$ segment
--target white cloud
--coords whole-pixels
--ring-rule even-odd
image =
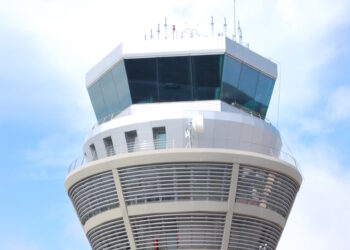
[[[77,158],[82,155],[81,148],[82,141],[75,139],[79,136],[72,136],[71,134],[64,133],[60,134],[53,134],[36,141],[38,143],[25,151],[24,160],[25,163],[19,167],[20,169],[15,171],[21,174],[16,173],[13,177],[17,179],[45,180],[60,179],[67,173],[67,170],[70,163]],[[81,131],[79,134],[84,135]]]
[[[64,228],[60,237],[63,247],[64,245],[63,250],[65,250],[90,249],[89,245],[88,240],[86,237],[76,214],[73,212],[74,210],[71,204],[69,204],[69,208],[67,207],[64,208],[64,214],[62,219],[63,219],[65,224]]]
[[[350,86],[346,85],[343,85],[338,87],[329,95],[328,102],[326,109],[326,112],[324,113],[325,117],[331,121],[341,121],[348,120],[350,117]]]
[[[281,240],[279,248],[287,250],[292,249],[315,249],[326,250],[331,249],[344,250],[348,249],[347,237],[350,233],[349,222],[350,224],[350,216],[347,209],[350,205],[350,170],[349,166],[344,166],[338,159],[337,152],[328,145],[315,144],[311,146],[299,148],[298,155],[303,171],[304,180]]]
[[[2,249],[11,250],[38,250],[40,249],[37,245],[32,243],[30,240],[26,240],[22,239],[19,235],[16,235],[16,237],[9,237],[5,239],[5,238],[1,240],[0,238],[0,241]]]

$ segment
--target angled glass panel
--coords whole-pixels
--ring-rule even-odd
[[[159,101],[183,101],[192,100],[192,89],[190,75],[190,57],[167,57],[165,58],[158,58],[158,68],[159,90]]]
[[[112,73],[108,72],[99,80],[99,84],[100,84],[103,96],[107,111],[109,115],[119,112],[120,110],[119,97],[118,99],[117,91],[116,82],[113,81]]]
[[[226,55],[225,54],[224,60],[224,64],[222,80],[221,93],[221,100],[222,100],[229,104],[235,103],[237,102],[236,98],[238,91],[238,84],[240,75],[241,67],[241,63],[238,61]]]
[[[256,92],[255,99],[257,103],[257,112],[259,112],[264,118],[266,115],[267,111],[271,97],[274,86],[275,80],[261,73],[259,75],[259,79]]]
[[[265,105],[268,106],[271,98],[272,93],[274,86],[275,80],[261,73],[259,75],[259,79],[258,83],[257,88],[255,99],[260,103]]]
[[[244,64],[242,64],[242,68],[239,82],[238,89],[244,94],[248,96],[246,97],[254,98],[255,96],[256,88],[258,80],[259,73],[255,70],[248,66]]]
[[[121,111],[130,105],[131,105],[131,97],[129,89],[129,87],[124,64],[124,61],[119,62],[116,66],[115,65],[111,72],[112,74],[113,80],[116,84],[116,89],[119,102],[120,110]]]
[[[257,110],[257,104],[255,100],[254,99],[258,80],[259,72],[255,70],[244,64],[242,64],[241,74],[240,76],[238,88],[238,92],[236,96],[237,103],[242,106],[252,111],[256,112]]]
[[[192,62],[192,70],[194,85],[194,100],[218,100],[220,97],[220,87],[222,71],[223,63],[223,55],[210,55],[208,56],[194,56],[191,58]]]
[[[142,103],[157,102],[159,98],[158,97],[157,75],[156,60],[155,58],[150,58],[146,59],[124,59],[127,74],[132,101],[132,103]]]
[[[90,98],[96,117],[99,122],[105,117],[108,115],[107,109],[104,101],[102,91],[99,82],[96,82],[88,88],[88,91]]]

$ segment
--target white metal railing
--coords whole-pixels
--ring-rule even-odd
[[[194,138],[190,144],[189,139],[175,138],[171,138],[169,139],[154,139],[147,141],[140,141],[137,139],[134,141],[127,143],[110,146],[106,149],[106,156],[110,156],[128,153],[153,150],[171,149],[190,148],[188,147],[197,148],[211,148],[215,144],[208,145],[208,143],[203,142]],[[238,140],[222,139],[221,143],[216,143],[215,148],[234,149],[251,152],[259,153],[275,157],[283,161],[288,163],[294,167],[299,170],[297,162],[293,156],[287,152],[253,142]],[[68,168],[68,174],[75,169],[80,167],[86,163],[87,161],[86,157],[80,156],[71,163]],[[217,140],[219,139],[215,139],[216,142],[221,142]]]
[[[68,173],[69,173],[75,169],[83,165],[87,162],[86,156],[82,155],[80,156],[71,162],[68,168]]]

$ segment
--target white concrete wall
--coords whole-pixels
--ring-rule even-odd
[[[138,139],[140,143],[148,143],[152,148],[153,138],[152,127],[165,127],[168,144],[168,148],[184,148],[189,140],[185,138],[185,131],[188,124],[194,116],[202,115],[204,122],[204,129],[203,133],[193,133],[193,147],[208,148],[223,148],[241,150],[261,153],[277,157],[281,148],[281,141],[279,133],[272,125],[259,118],[258,118],[220,101],[197,101],[195,102],[185,102],[142,104],[132,105],[122,114],[111,120],[96,127],[90,132],[85,141],[83,149],[87,156],[88,160],[93,159],[88,145],[94,144],[99,158],[106,158],[106,150],[103,143],[103,138],[111,136],[116,149],[120,147],[126,148],[125,132],[135,130],[137,131]]]

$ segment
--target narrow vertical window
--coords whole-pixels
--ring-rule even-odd
[[[155,127],[157,128],[153,128],[153,133],[154,145],[155,149],[165,149],[166,147],[166,132],[165,127]]]
[[[135,148],[137,141],[137,134],[136,130],[131,131],[125,132],[125,136],[128,152],[132,152],[136,151],[136,146]]]
[[[92,157],[93,160],[97,160],[98,158],[96,149],[94,144],[92,144],[88,147],[90,147],[90,149]]]
[[[107,156],[111,156],[115,155],[115,152],[111,136],[105,138],[103,138],[103,141],[105,146],[106,154]]]

